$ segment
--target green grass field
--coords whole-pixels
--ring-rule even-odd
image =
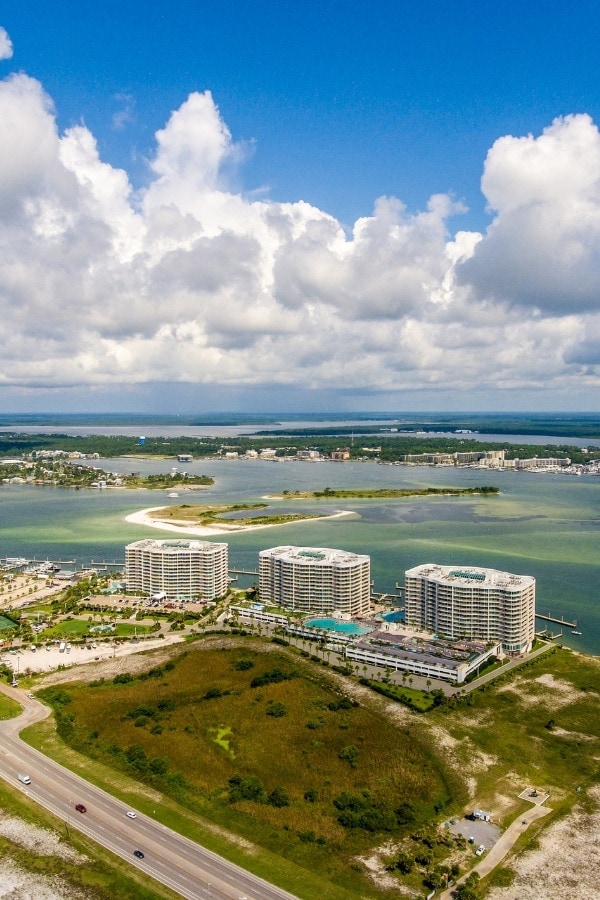
[[[416,730],[400,731],[370,708],[355,704],[332,687],[325,674],[299,659],[277,651],[264,652],[259,641],[233,650],[209,649],[205,643],[193,645],[170,670],[160,669],[142,680],[119,676],[118,682],[45,689],[39,693],[56,707],[61,736],[74,748],[159,788],[191,809],[327,880],[360,893],[365,887],[365,878],[351,867],[352,858],[370,848],[376,840],[386,840],[430,820],[461,792],[458,781],[450,788],[451,775],[432,750],[423,745]]]

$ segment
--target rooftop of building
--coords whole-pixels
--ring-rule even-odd
[[[490,568],[464,566],[446,566],[435,564],[422,564],[406,571],[406,577],[423,577],[448,584],[465,586],[498,587],[519,589],[536,584],[533,576],[514,574]]]
[[[168,553],[175,553],[183,551],[206,551],[218,548],[227,547],[228,544],[198,540],[176,539],[142,539],[126,545],[126,550],[135,549],[159,550]]]
[[[492,646],[484,641],[468,640],[462,640],[453,642],[439,639],[432,640],[410,635],[376,631],[354,642],[354,646],[374,652],[380,651],[389,656],[406,659],[417,658],[424,663],[442,665],[452,669],[456,669],[485,653]]]
[[[259,553],[259,557],[278,557],[290,562],[308,565],[334,565],[338,566],[349,565],[355,565],[370,561],[370,557],[345,550],[326,548],[300,547],[286,545],[264,550]]]

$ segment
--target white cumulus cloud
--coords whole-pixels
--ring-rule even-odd
[[[210,93],[191,93],[157,133],[145,188],[135,193],[126,172],[102,161],[94,135],[82,124],[59,133],[51,100],[38,82],[21,73],[0,81],[0,313],[5,326],[0,332],[0,387],[6,390],[115,389],[119,385],[184,383],[245,389],[267,387],[402,395],[407,391],[509,391],[549,389],[566,393],[576,384],[598,385],[600,358],[600,136],[591,118],[579,114],[555,120],[540,136],[501,137],[488,152],[481,184],[493,218],[485,234],[465,231],[449,234],[448,220],[462,211],[461,205],[447,195],[433,195],[423,211],[412,212],[395,197],[376,198],[372,213],[357,220],[349,234],[333,216],[302,200],[288,204],[244,195],[232,187],[226,175],[243,161],[244,147],[236,144]]]
[[[13,55],[13,44],[5,28],[0,25],[0,60],[10,59]]]

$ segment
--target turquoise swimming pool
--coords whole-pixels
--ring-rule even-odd
[[[398,610],[382,614],[382,619],[388,622],[393,622],[404,621],[405,615],[403,611]]]
[[[328,631],[340,632],[349,635],[359,635],[367,633],[372,630],[368,627],[351,622],[342,621],[331,618],[321,618],[317,619],[312,619],[305,622],[306,626]]]

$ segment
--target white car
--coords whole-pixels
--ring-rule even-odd
[[[35,699],[35,695],[32,693],[27,693],[27,695],[26,695],[28,699]]]
[[[480,845],[475,852],[477,856],[482,856],[486,849],[484,845]]]
[[[134,811],[128,811],[126,814],[128,818],[134,819],[138,816],[137,815]]]

